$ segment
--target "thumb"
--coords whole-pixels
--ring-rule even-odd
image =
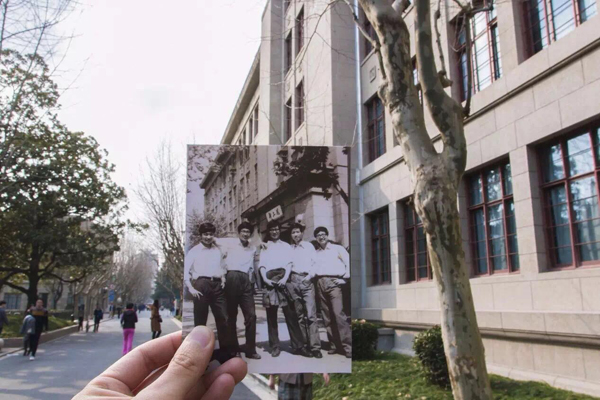
[[[186,394],[197,389],[197,386],[206,369],[212,355],[215,343],[215,339],[213,331],[205,326],[196,326],[185,339],[173,357],[164,373],[152,384],[143,391],[149,391],[153,398],[161,398],[181,399],[185,398]]]

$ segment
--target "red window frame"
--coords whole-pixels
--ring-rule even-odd
[[[600,162],[600,145],[599,141],[600,133],[600,124],[596,122],[576,132],[541,146],[539,150],[539,158],[541,188],[543,196],[544,221],[545,235],[547,246],[547,251],[550,262],[550,270],[565,270],[593,266],[600,266],[600,258],[583,262],[577,248],[582,245],[596,243],[600,241],[579,242],[576,225],[600,219],[600,210],[597,210],[598,217],[575,221],[573,205],[575,201],[570,183],[591,177],[595,178],[595,196],[600,208],[599,196]],[[564,188],[567,202],[554,204],[555,207],[566,204],[567,210],[570,246],[553,246],[554,229],[560,226],[564,226],[568,224],[553,225],[549,191],[560,186]],[[590,149],[593,165],[592,170],[569,176],[568,170],[571,166],[567,149],[567,144],[570,140],[587,135],[590,145]],[[548,166],[545,162],[543,155],[544,151],[558,145],[560,149],[560,158],[562,165],[562,178],[546,181],[544,174]],[[571,249],[571,263],[558,263],[556,250],[563,247]],[[587,200],[592,196],[578,200]],[[574,155],[581,154],[584,150]]]
[[[370,214],[371,230],[371,247],[372,255],[371,266],[372,268],[371,285],[391,284],[391,270],[390,247],[389,222],[389,216],[387,208],[383,210]]]
[[[304,97],[305,95],[303,81],[302,81],[296,86],[295,93],[295,129],[297,130],[304,122],[305,115],[304,110]]]
[[[382,155],[386,152],[385,131],[385,114],[384,107],[379,97],[376,95],[366,103],[367,113],[367,123],[369,147],[369,162],[373,161]],[[382,132],[378,132],[379,123],[382,123],[383,127]]]
[[[469,222],[470,245],[473,262],[473,272],[475,276],[484,276],[515,273],[519,273],[520,269],[516,225],[516,216],[508,205],[512,203],[514,208],[514,201],[512,185],[512,174],[505,169],[510,169],[510,162],[506,160],[490,167],[484,168],[473,174],[469,175],[467,187]],[[504,247],[504,253],[497,255],[492,255],[492,241],[501,237],[491,237],[490,209],[502,204],[502,236]],[[488,199],[488,186],[485,178],[486,174],[497,169],[499,178],[500,196],[496,199]],[[475,213],[481,210],[483,211],[484,232],[484,240],[477,240],[475,217]],[[473,195],[475,189],[473,183],[476,177],[480,180],[477,190],[482,201],[473,205],[472,201]],[[506,269],[495,269],[493,259],[505,257]],[[485,257],[478,257],[477,244],[481,242],[485,242]],[[486,260],[486,272],[479,271],[478,260]],[[513,232],[509,233],[509,221],[512,217],[514,222],[512,226]],[[510,183],[510,191],[506,189]],[[513,237],[514,242],[510,242]]]
[[[492,84],[502,76],[501,55],[498,32],[498,24],[495,3],[492,11],[484,11],[477,14],[471,19],[471,35],[475,30],[475,26],[476,18],[485,18],[486,22],[486,27],[471,38],[471,71],[466,71],[467,64],[462,62],[463,57],[466,53],[466,40],[464,37],[465,31],[462,26],[464,23],[464,15],[458,16],[454,24],[456,35],[456,43],[454,47],[456,55],[456,67],[458,79],[460,86],[460,101],[466,100],[467,94],[467,78],[469,73],[471,76],[472,88],[472,94],[479,92]],[[479,80],[478,72],[482,67],[477,65],[477,55],[475,51],[475,42],[485,35],[487,36],[488,63],[490,64],[490,75],[489,82]],[[489,4],[489,0],[484,0],[484,7]]]
[[[427,250],[427,241],[422,222],[413,207],[411,199],[404,203],[404,224],[405,246],[406,274],[406,283],[432,280],[432,274],[431,265]],[[425,244],[424,251],[419,251],[419,242],[425,239]],[[425,264],[419,264],[419,256],[425,255],[426,260]],[[426,275],[421,278],[419,274],[419,269],[426,269]],[[419,230],[422,231],[423,238],[419,238]]]
[[[304,45],[304,10],[302,9],[299,13],[296,19],[296,56],[299,54],[302,49]]]

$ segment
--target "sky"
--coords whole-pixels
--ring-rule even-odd
[[[59,86],[67,89],[61,98],[62,107],[58,117],[73,131],[82,131],[94,137],[109,152],[108,159],[117,166],[113,179],[126,189],[132,202],[132,215],[138,214],[132,189],[143,171],[146,158],[151,156],[165,139],[170,141],[176,156],[185,164],[185,144],[219,144],[260,43],[260,23],[266,0],[179,0],[167,3],[154,0],[102,0],[82,5],[62,23],[61,30],[77,35],[69,44],[61,69],[67,71],[57,79]]]

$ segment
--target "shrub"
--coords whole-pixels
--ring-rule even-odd
[[[353,342],[352,357],[355,360],[359,360],[370,359],[374,357],[378,339],[378,326],[372,323],[367,322],[364,320],[352,320],[352,344]]]
[[[416,336],[413,344],[413,348],[420,363],[421,369],[430,381],[442,387],[448,387],[450,383],[447,365],[440,326],[434,326],[434,327],[421,333]]]

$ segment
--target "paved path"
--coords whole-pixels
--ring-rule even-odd
[[[31,400],[35,399],[48,400],[69,399],[77,393],[92,379],[121,357],[122,347],[122,331],[116,318],[102,323],[98,333],[76,333],[39,346],[35,362],[30,360],[19,353],[0,358],[0,400]],[[141,313],[134,340],[135,347],[151,339],[149,311]],[[237,385],[233,398],[237,400],[246,399],[260,399],[242,385]],[[180,329],[170,317],[163,317],[163,335]]]

